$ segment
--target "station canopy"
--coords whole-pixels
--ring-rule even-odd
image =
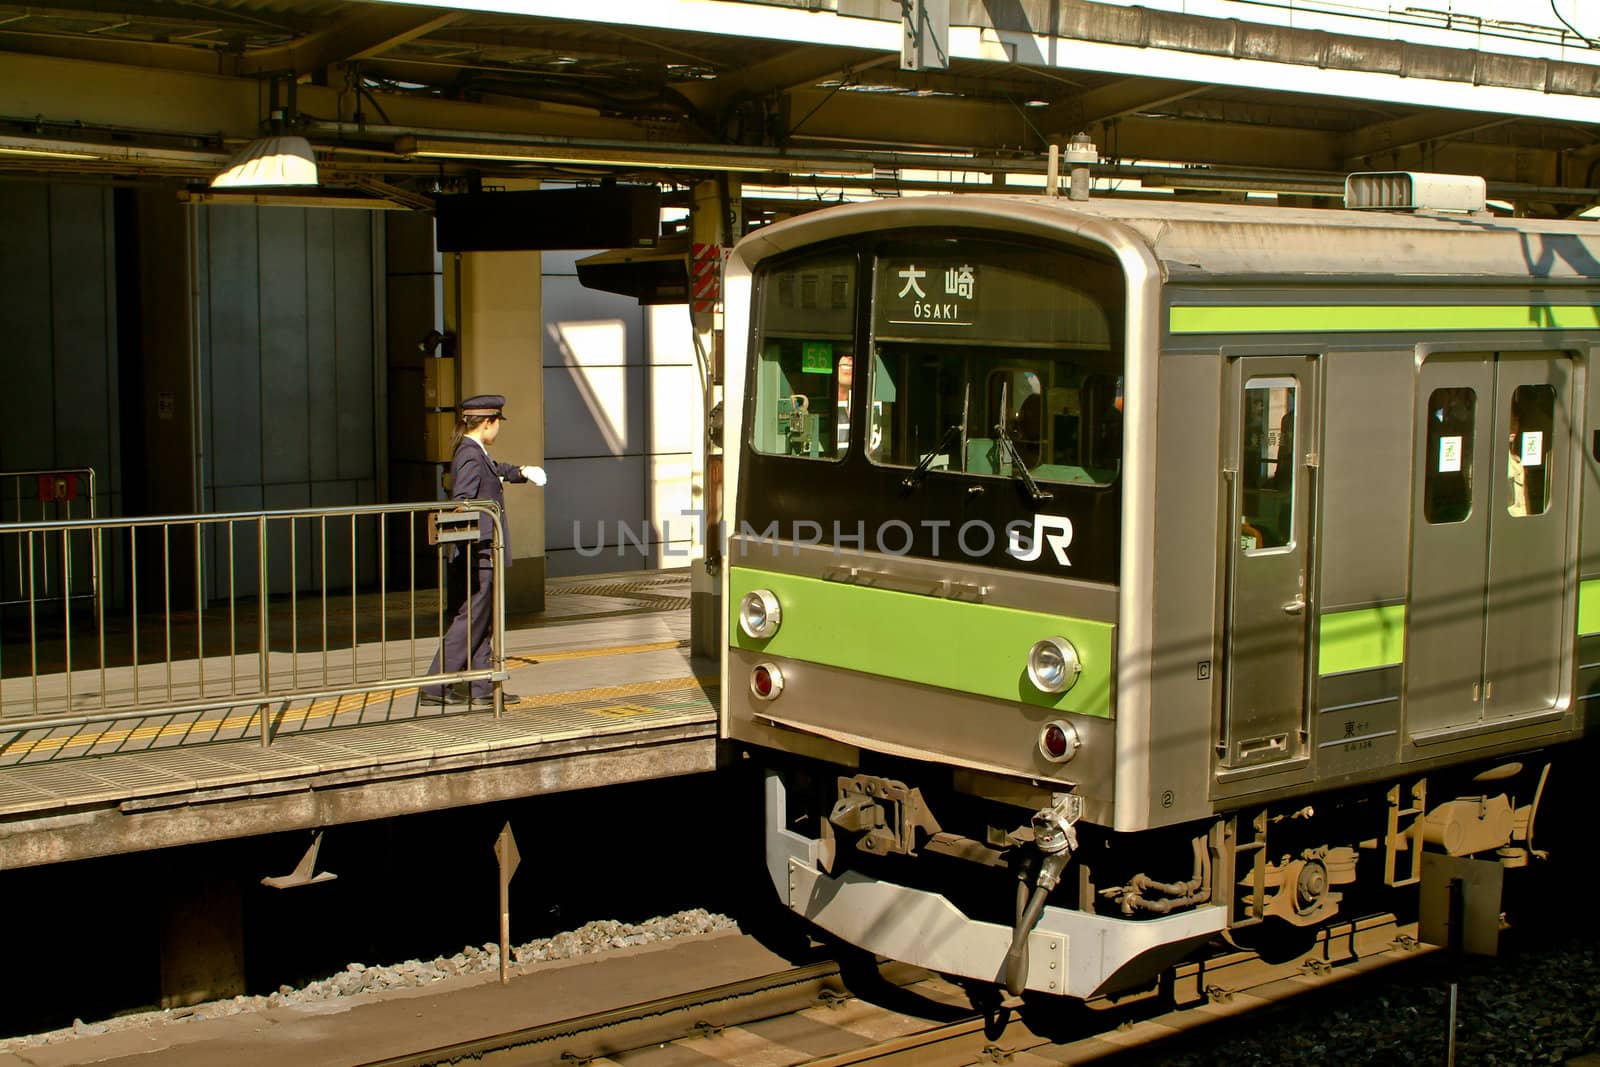
[[[1476,20],[1473,34],[1421,11],[1402,40],[1394,25],[1307,12],[1349,10],[1358,4],[1047,0],[502,0],[423,6],[354,0],[38,0],[0,6],[0,176],[68,175],[122,184],[177,184],[191,201],[241,199],[427,210],[438,195],[542,183],[656,183],[672,197],[717,174],[736,174],[752,209],[789,213],[849,196],[1040,188],[1050,147],[1083,132],[1096,145],[1101,192],[1227,200],[1268,194],[1333,205],[1351,170],[1424,170],[1483,175],[1502,211],[1563,218],[1594,207],[1600,163],[1600,63],[1582,27]],[[212,190],[209,180],[253,141],[270,133],[305,136],[316,154],[317,186],[292,190]]]

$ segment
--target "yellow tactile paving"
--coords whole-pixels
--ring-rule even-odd
[[[691,643],[686,640],[668,640],[641,644],[600,648],[566,650],[524,655],[507,655],[507,664],[533,665],[559,661],[687,648]]]
[[[163,740],[200,736],[207,739],[222,731],[252,727],[258,739],[260,712],[255,708],[216,714],[210,713],[160,724],[131,727],[84,728],[62,727],[79,732],[58,736],[37,736],[47,731],[33,731],[0,748],[0,754],[15,747],[26,751],[28,759],[37,759],[75,749],[86,749],[101,745],[127,746],[131,742],[158,743]],[[291,708],[273,717],[273,735],[301,732],[314,723],[415,693],[415,688],[369,694],[355,694],[314,702],[302,708]],[[562,705],[614,697],[626,697],[686,688],[702,681],[691,675],[664,679],[527,696],[517,705],[518,710]],[[590,713],[615,717],[615,711],[596,710]],[[630,705],[634,714],[654,709]],[[426,723],[429,719],[406,717],[405,721]]]

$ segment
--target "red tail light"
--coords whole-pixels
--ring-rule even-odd
[[[762,700],[773,700],[782,692],[784,682],[782,672],[775,664],[764,663],[757,665],[751,672],[750,687],[753,695]]]

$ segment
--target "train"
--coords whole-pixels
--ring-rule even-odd
[[[1377,899],[1411,899],[1424,930],[1492,942],[1506,872],[1538,862],[1537,817],[1550,775],[1583,741],[1600,681],[1600,390],[1587,387],[1600,336],[1600,225],[1493,214],[1481,178],[1400,172],[1350,175],[1343,207],[958,193],[840,205],[755,230],[735,246],[727,266],[721,735],[761,772],[765,865],[780,901],[795,914],[855,947],[1010,994],[1083,999],[1141,988],[1218,939],[1244,945],[1315,934]]]

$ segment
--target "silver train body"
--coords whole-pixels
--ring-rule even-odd
[[[752,234],[736,248],[728,272],[723,734],[765,768],[767,865],[778,894],[792,910],[864,949],[977,981],[1080,998],[1139,985],[1207,941],[1268,923],[1306,930],[1334,918],[1357,885],[1404,892],[1454,863],[1524,864],[1551,755],[1582,736],[1600,669],[1600,390],[1588,386],[1600,334],[1600,228],[1582,223],[1411,213],[973,195],[906,199],[822,210]]]

